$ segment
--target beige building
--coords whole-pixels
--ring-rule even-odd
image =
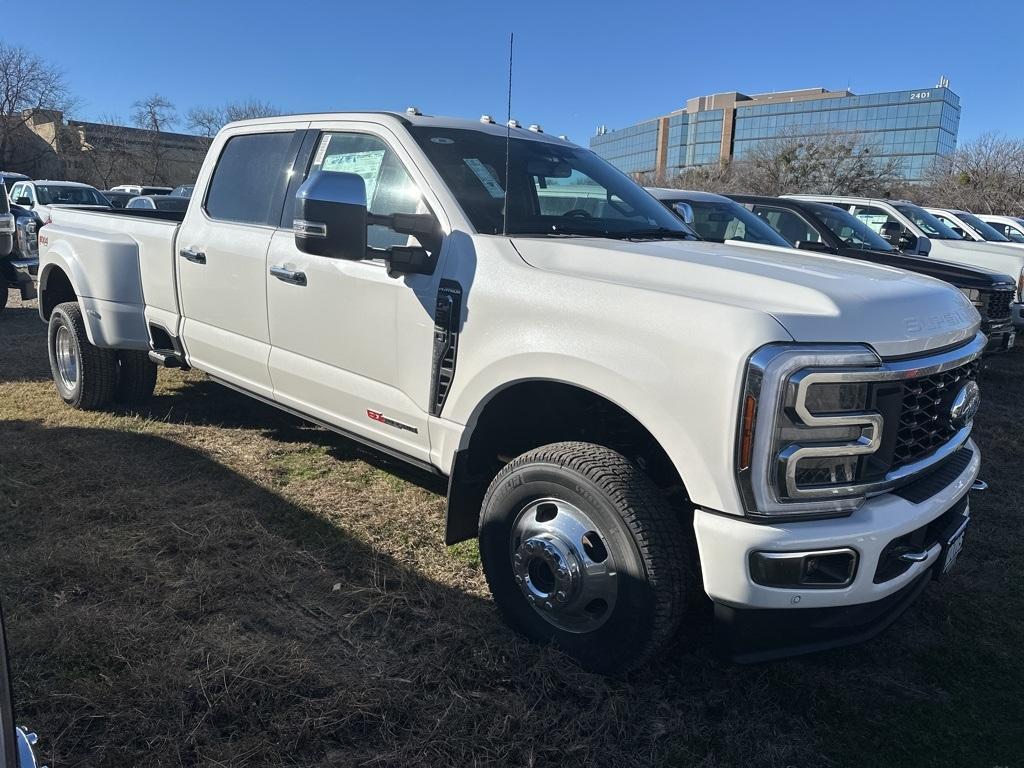
[[[211,140],[205,137],[186,134],[152,131],[130,127],[65,119],[60,111],[34,110],[22,115],[3,170],[23,172],[35,178],[55,178],[86,182],[103,189],[120,184],[154,184],[171,186],[194,182]]]

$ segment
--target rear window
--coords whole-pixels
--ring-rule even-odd
[[[205,207],[208,214],[214,219],[251,224],[272,224],[278,218],[272,211],[287,185],[292,153],[289,149],[295,132],[288,131],[236,136],[229,139],[222,152],[211,180]]]

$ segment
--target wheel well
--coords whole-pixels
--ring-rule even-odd
[[[70,280],[64,271],[59,267],[53,266],[47,273],[45,277],[45,287],[40,290],[39,301],[44,319],[48,320],[54,308],[60,303],[77,300],[77,296]]]
[[[468,443],[456,456],[450,479],[446,538],[449,544],[476,536],[480,507],[488,485],[500,468],[517,456],[536,447],[560,441],[581,441],[595,443],[615,450],[636,463],[669,495],[686,494],[682,478],[660,444],[643,425],[622,408],[601,396],[577,386],[548,381],[529,381],[513,385],[496,394],[485,406],[477,419]]]

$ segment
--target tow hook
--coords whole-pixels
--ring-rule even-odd
[[[988,483],[980,479],[974,481],[971,487],[971,491],[983,492],[989,488]]]

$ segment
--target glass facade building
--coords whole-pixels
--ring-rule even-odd
[[[860,95],[815,89],[748,96],[734,91],[690,100],[686,109],[618,131],[599,130],[589,144],[594,151],[627,173],[651,173],[668,177],[686,169],[710,163],[742,158],[761,142],[780,136],[814,136],[835,133],[856,134],[860,144],[878,158],[897,158],[903,177],[919,181],[935,159],[955,149],[960,117],[959,97],[944,85],[934,88]]]

